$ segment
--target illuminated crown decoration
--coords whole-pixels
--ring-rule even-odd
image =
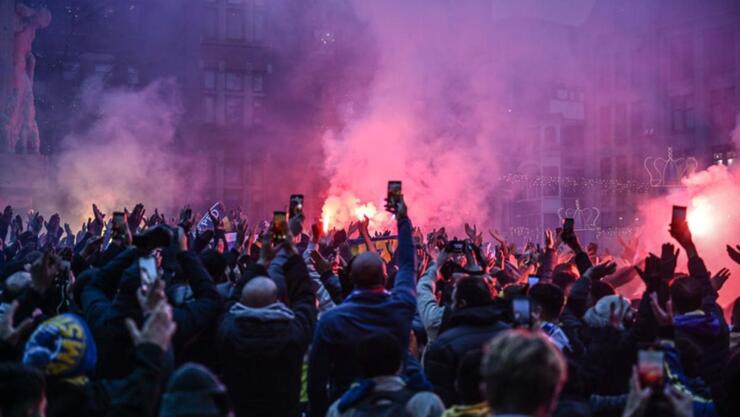
[[[579,200],[575,200],[575,208],[561,208],[557,211],[562,223],[565,218],[570,218],[574,219],[574,231],[598,231],[599,229],[597,222],[600,216],[600,210],[595,207],[588,207],[584,209],[581,209]]]
[[[672,148],[668,147],[667,158],[662,158],[646,157],[644,161],[644,166],[648,173],[651,187],[680,187],[682,179],[693,173],[696,169],[698,164],[696,159],[692,157],[674,159]]]

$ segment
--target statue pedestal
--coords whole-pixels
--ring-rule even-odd
[[[20,214],[32,208],[38,211],[39,205],[46,202],[49,191],[49,162],[48,157],[38,154],[16,154],[0,153],[0,210],[10,204],[13,208],[15,213]]]

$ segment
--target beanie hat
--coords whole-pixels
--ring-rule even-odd
[[[620,324],[620,328],[622,328],[622,322],[630,307],[630,301],[623,297],[618,295],[610,295],[602,298],[593,306],[587,310],[584,316],[584,320],[589,326],[598,328],[608,326],[611,312],[611,307],[612,303],[615,303],[615,314],[620,314],[618,318]]]
[[[203,366],[193,363],[186,363],[174,373],[163,396],[160,417],[218,417],[225,416],[229,413],[226,389],[216,376]]]
[[[23,357],[23,363],[41,370],[48,376],[70,379],[82,377],[94,369],[97,358],[96,346],[87,324],[78,315],[67,313],[52,318],[42,323],[33,333],[26,344]]]

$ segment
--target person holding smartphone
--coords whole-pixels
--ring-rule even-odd
[[[358,342],[371,333],[387,332],[397,339],[403,352],[407,352],[412,323],[416,311],[415,280],[415,249],[412,236],[413,229],[403,197],[394,186],[394,206],[387,208],[395,214],[398,228],[398,247],[396,251],[399,269],[396,275],[394,285],[390,292],[385,290],[386,273],[383,260],[374,252],[365,252],[354,258],[350,267],[350,277],[355,289],[340,305],[324,313],[318,323],[309,357],[308,390],[310,409],[309,415],[315,417],[326,415],[329,405],[347,390],[354,381],[363,377],[357,352]],[[409,384],[418,384],[422,376],[418,371],[419,365],[409,354],[405,354],[402,373],[411,379]]]

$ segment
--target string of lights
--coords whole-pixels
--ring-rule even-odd
[[[529,186],[538,187],[558,186],[562,189],[598,189],[606,191],[642,193],[646,193],[652,188],[650,182],[631,180],[624,181],[613,179],[609,179],[582,177],[554,176],[533,175],[519,174],[505,174],[499,177],[501,181],[511,184],[521,184],[525,183]]]

